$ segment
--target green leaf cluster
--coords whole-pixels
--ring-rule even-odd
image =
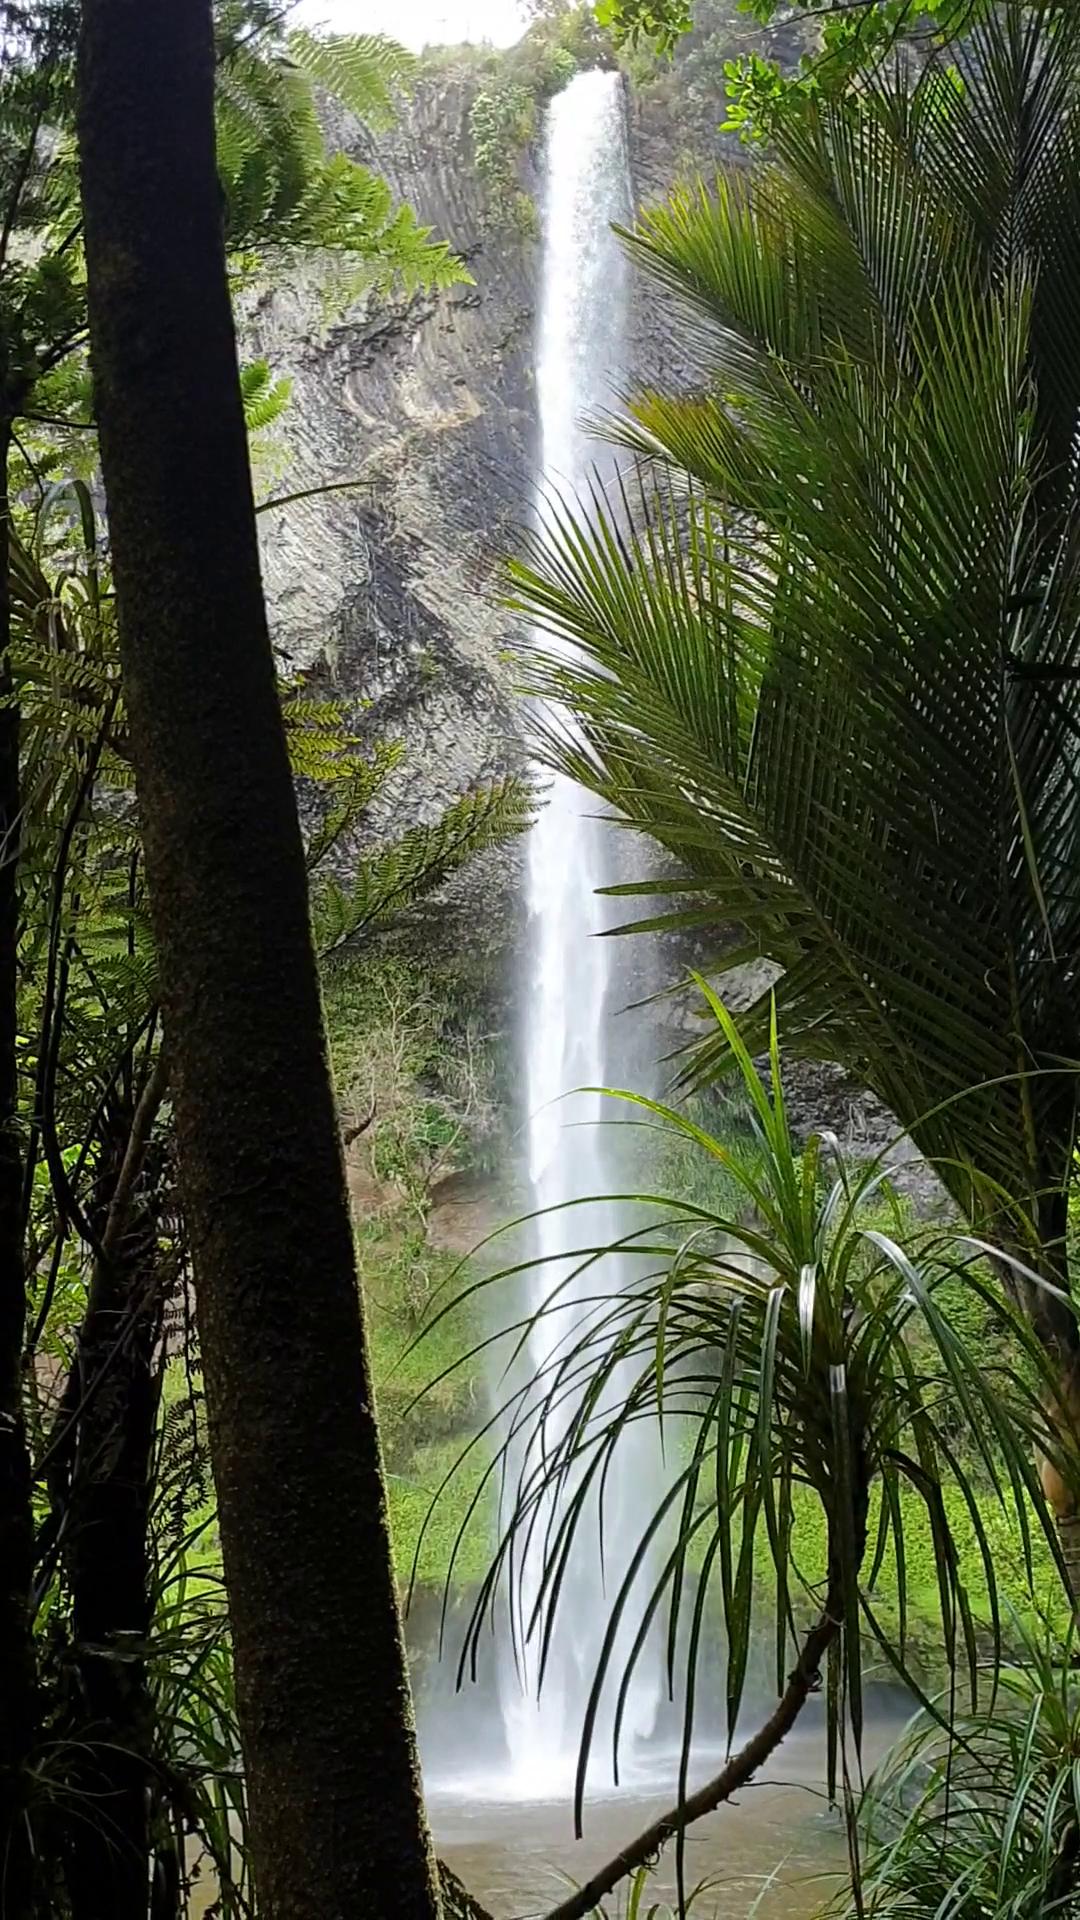
[[[510,82],[481,88],[474,97],[469,114],[469,126],[475,163],[488,191],[493,217],[497,220],[522,222],[521,202],[528,199],[519,182],[520,157],[535,136],[537,128],[537,104],[535,94],[522,83]]]
[[[330,876],[318,880],[312,895],[317,950],[325,956],[390,924],[442,886],[467,861],[520,835],[532,821],[534,809],[532,787],[518,779],[510,777],[462,794],[430,822],[415,825],[390,844],[358,855],[350,881],[343,885]],[[395,762],[384,758],[377,786],[353,804],[349,796],[335,819],[334,840],[353,831]]]

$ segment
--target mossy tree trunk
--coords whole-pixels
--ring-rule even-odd
[[[79,127],[96,403],[109,512],[124,676],[175,1098],[182,1188],[193,1253],[211,1443],[230,1608],[260,1910],[267,1920],[354,1920],[359,1913],[428,1920],[439,1910],[435,1868],[423,1813],[378,1441],[337,1126],[308,919],[304,861],[263,603],[214,158],[211,0],[85,0],[80,55]]]
[[[28,1764],[34,1721],[34,1666],[30,1603],[33,1562],[33,1540],[30,1467],[22,1396],[26,1298],[23,1244],[21,1157],[17,1123],[17,962],[19,799],[19,713],[11,701],[8,468],[11,434],[7,369],[0,363],[0,1920],[21,1920],[30,1910],[32,1853],[27,1824]]]

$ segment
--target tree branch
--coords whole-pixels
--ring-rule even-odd
[[[656,1820],[594,1874],[591,1879],[545,1916],[545,1920],[585,1920],[620,1881],[650,1863],[669,1841],[689,1825],[714,1810],[747,1785],[788,1734],[811,1693],[817,1689],[821,1664],[839,1629],[839,1608],[831,1592],[824,1611],[806,1639],[783,1695],[771,1717],[713,1779]]]

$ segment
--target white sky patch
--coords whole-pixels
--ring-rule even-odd
[[[298,0],[294,17],[305,24],[341,33],[381,32],[419,51],[425,44],[488,41],[497,46],[510,46],[523,33],[524,21],[516,0]]]

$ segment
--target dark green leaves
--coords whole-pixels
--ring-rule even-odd
[[[782,971],[774,989],[787,1045],[841,1063],[876,1092],[935,1159],[960,1205],[1001,1218],[1003,1190],[1029,1222],[1070,1177],[1080,1038],[1080,783],[1080,533],[1072,461],[1080,404],[1073,308],[1079,268],[1077,21],[1007,5],[956,53],[963,81],[932,59],[918,78],[877,77],[853,100],[810,99],[785,125],[772,163],[644,213],[628,243],[649,277],[680,302],[696,374],[691,390],[640,390],[610,432],[637,460],[618,485],[557,506],[512,573],[515,604],[559,639],[558,651],[534,650],[529,682],[576,715],[576,741],[543,734],[542,751],[677,858],[683,877],[666,925],[742,927],[745,939],[718,956],[717,973],[764,955]],[[727,1036],[709,1026],[686,1071],[698,1083],[734,1066]],[[767,995],[738,1024],[752,1050],[767,1044]],[[1002,1231],[1020,1243],[1028,1230],[1014,1218]]]

